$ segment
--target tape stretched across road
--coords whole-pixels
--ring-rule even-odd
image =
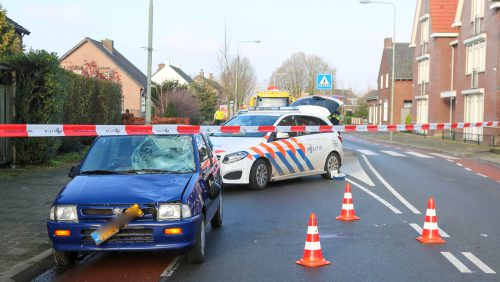
[[[465,123],[440,123],[418,124],[380,125],[365,124],[361,125],[316,126],[207,126],[185,125],[167,125],[163,124],[151,125],[70,125],[44,124],[0,124],[0,137],[52,137],[75,136],[89,136],[122,135],[180,134],[207,133],[230,133],[234,134],[243,133],[268,132],[330,132],[334,131],[343,132],[381,132],[402,131],[425,130],[438,130],[489,127],[500,127],[500,121],[491,121],[489,122]]]

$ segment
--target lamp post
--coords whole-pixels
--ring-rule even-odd
[[[235,86],[234,105],[234,109],[233,113],[236,113],[238,108],[238,102],[237,104],[238,94],[238,85],[239,67],[239,63],[240,59],[239,54],[239,48],[241,43],[253,43],[257,44],[262,42],[259,40],[251,40],[249,41],[238,41],[237,46],[237,63],[236,67]]]
[[[153,0],[149,0],[149,12],[148,35],[148,45],[147,49],[148,53],[147,64],[147,74],[146,97],[146,102],[145,124],[151,124],[151,80],[152,70],[151,72],[152,64],[152,44],[153,22]]]
[[[391,83],[391,104],[390,119],[390,123],[393,124],[394,120],[394,101],[395,79],[395,68],[396,38],[396,6],[394,3],[390,2],[375,1],[367,0],[360,0],[361,5],[362,4],[373,4],[371,3],[378,4],[391,5],[393,8],[393,19],[394,17],[393,28],[392,60]],[[390,131],[390,140],[391,142],[393,138],[393,131]]]

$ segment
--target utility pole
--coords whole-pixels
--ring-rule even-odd
[[[151,87],[152,65],[152,47],[153,25],[153,0],[149,0],[149,12],[148,35],[148,45],[147,52],[148,50],[147,73],[147,84],[146,89],[147,87],[146,96],[146,109],[145,124],[151,124]]]

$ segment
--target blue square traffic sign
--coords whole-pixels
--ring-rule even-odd
[[[319,90],[331,90],[333,87],[332,78],[332,74],[317,74],[316,77],[316,89]]]

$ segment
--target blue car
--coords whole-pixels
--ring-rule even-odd
[[[215,229],[222,225],[223,216],[222,191],[219,165],[208,140],[201,133],[187,135],[159,135],[107,136],[99,137],[95,140],[86,156],[80,164],[72,168],[69,175],[72,179],[60,192],[53,203],[47,225],[48,234],[53,244],[54,256],[57,265],[66,266],[74,263],[78,252],[104,251],[161,250],[186,249],[188,260],[192,263],[202,263],[205,258],[205,227],[209,221]],[[101,243],[96,243],[91,235],[101,227],[112,222],[134,204],[138,204],[144,215],[133,220],[108,239]]]

